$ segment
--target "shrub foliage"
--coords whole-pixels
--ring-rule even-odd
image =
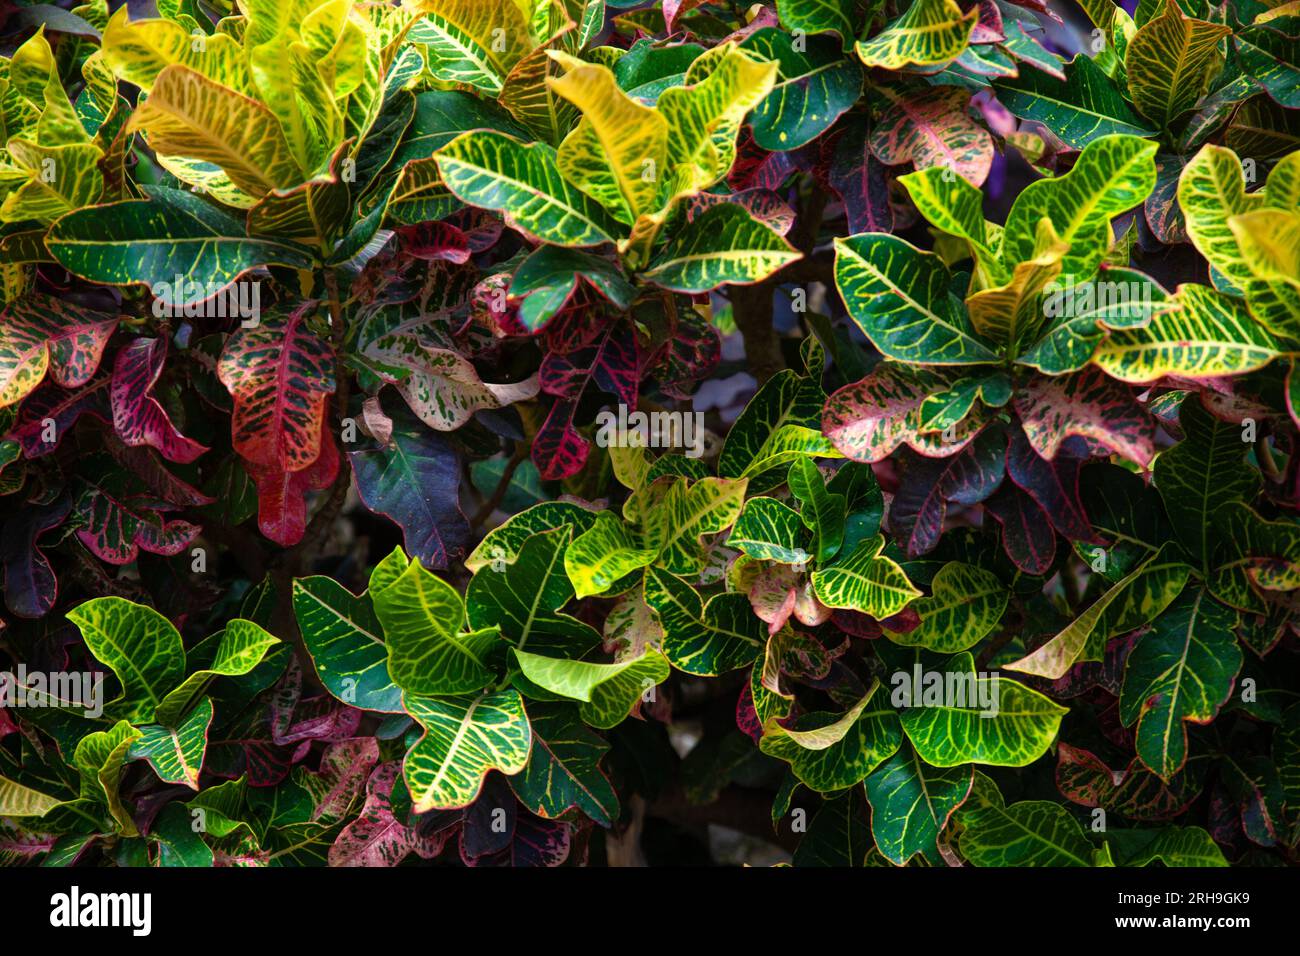
[[[1295,862],[1300,828],[1300,60],[1300,15],[1273,0],[1081,0],[777,0],[765,3],[687,0],[158,0],[152,17],[95,0],[73,8],[16,6],[0,30],[0,562],[3,566],[0,858],[44,865],[564,865],[736,857],[705,821],[760,837],[804,865],[1256,865]]]

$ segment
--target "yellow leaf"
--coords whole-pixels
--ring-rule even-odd
[[[136,112],[127,128],[144,132],[155,152],[186,157],[218,165],[238,188],[257,198],[273,190],[294,187],[307,177],[295,161],[277,119],[263,104],[224,87],[183,66],[173,65],[160,72],[149,99]]]

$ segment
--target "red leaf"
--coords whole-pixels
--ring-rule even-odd
[[[322,416],[319,444],[320,452],[315,461],[304,470],[293,472],[285,471],[276,465],[250,464],[248,471],[258,490],[259,506],[258,527],[266,537],[280,545],[288,547],[298,543],[303,537],[306,527],[306,493],[328,488],[336,478],[339,466],[338,448],[327,431]]]
[[[309,468],[321,452],[321,438],[327,396],[335,391],[333,350],[306,326],[306,306],[286,317],[278,314],[265,315],[255,327],[237,330],[227,343],[218,364],[218,376],[235,400],[232,428],[234,449],[266,478],[274,470],[297,472]]]
[[[114,365],[110,398],[114,428],[125,443],[131,446],[147,445],[156,449],[168,460],[188,464],[209,449],[184,436],[175,428],[164,409],[150,393],[163,370],[166,357],[166,340],[141,338],[119,351]]]

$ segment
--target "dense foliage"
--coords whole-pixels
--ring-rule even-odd
[[[159,0],[149,14],[94,0],[77,7],[7,6],[0,34],[0,550],[5,608],[0,636],[0,859],[46,865],[559,865],[792,859],[796,865],[1265,865],[1297,862],[1300,802],[1300,7],[1274,0],[1083,0],[1082,9],[1054,0],[403,0]]]

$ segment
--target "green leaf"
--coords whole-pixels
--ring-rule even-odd
[[[1171,121],[1194,106],[1205,92],[1223,62],[1218,50],[1220,40],[1233,32],[1229,26],[1186,17],[1175,0],[1168,0],[1161,15],[1145,23],[1129,42],[1124,56],[1130,96],[1138,109],[1161,128],[1168,126]]]
[[[619,89],[616,78],[608,68],[556,52],[553,57],[568,71],[561,77],[547,79],[547,86],[582,111],[582,119],[558,147],[558,167],[564,177],[629,226],[661,209],[667,160],[668,123],[659,112],[638,102]]]
[[[812,575],[813,591],[818,600],[828,607],[857,610],[879,620],[895,615],[922,594],[911,583],[897,563],[881,554],[885,544],[883,536],[878,535],[859,544],[853,552],[840,558],[835,564],[815,570]]]
[[[175,726],[216,676],[241,676],[249,673],[264,659],[268,651],[282,642],[252,621],[236,618],[228,623],[223,632],[214,658],[210,666],[190,673],[180,685],[168,693],[157,707],[156,720],[164,725]]]
[[[159,74],[147,99],[134,112],[126,130],[143,132],[151,148],[159,155],[184,157],[219,167],[234,186],[255,201],[275,190],[289,190],[305,182],[314,170],[299,163],[276,114],[260,102],[240,94],[184,66],[174,63]]]
[[[918,646],[940,653],[949,654],[967,650],[983,640],[997,625],[1007,605],[1009,593],[995,574],[976,566],[953,561],[940,568],[931,585],[932,596],[917,599],[911,606],[920,616],[920,625],[908,632],[885,631],[886,636],[895,643],[905,646]]]
[[[138,831],[130,811],[122,801],[119,790],[125,771],[126,755],[132,742],[139,736],[139,732],[126,720],[121,720],[108,731],[97,731],[83,737],[76,745],[72,762],[82,775],[81,797],[101,803],[107,808],[121,835],[129,837],[136,836]]]
[[[721,203],[710,207],[675,234],[642,274],[642,278],[664,288],[687,293],[704,293],[725,284],[748,284],[761,281],[802,256],[780,234],[755,218],[742,206],[732,203]]]
[[[1055,740],[1063,715],[1068,711],[1040,693],[1010,679],[998,676],[984,677],[977,675],[970,652],[963,652],[949,660],[945,672],[932,671],[919,677],[921,700],[909,685],[917,679],[920,666],[912,673],[897,671],[891,677],[896,700],[905,693],[912,700],[901,716],[903,728],[922,760],[936,767],[953,767],[968,763],[1016,767],[1025,766],[1040,758]],[[931,694],[939,699],[931,703]]]
[[[820,384],[823,357],[819,346],[814,346],[811,353],[813,360],[807,374],[800,374],[792,369],[783,369],[762,385],[728,431],[718,463],[719,475],[736,479],[744,475],[755,475],[748,486],[751,492],[769,489],[779,484],[780,480],[756,480],[755,464],[774,458],[771,452],[776,436],[788,425],[819,430],[825,396]]]
[[[952,176],[946,167],[936,165],[909,173],[899,178],[919,212],[936,228],[965,241],[976,264],[981,286],[996,286],[1009,279],[1009,271],[998,252],[1001,230],[983,218],[983,193],[964,176]]]
[[[194,829],[191,817],[179,803],[174,802],[163,808],[149,833],[150,840],[156,844],[158,849],[158,866],[163,867],[211,867],[214,861],[214,852]]]
[[[922,762],[910,745],[902,748],[865,779],[866,794],[871,807],[871,826],[876,845],[884,856],[896,865],[904,865],[919,852],[929,861],[938,857],[937,839],[952,814],[967,798],[972,788],[974,771],[972,767],[934,768]]]
[[[752,663],[767,644],[767,625],[754,615],[747,596],[737,593],[716,594],[705,606],[694,587],[654,565],[646,569],[644,587],[645,601],[658,619],[664,631],[662,651],[672,665],[681,671],[700,676],[716,676]]]
[[[571,531],[567,526],[537,534],[527,540],[513,561],[499,571],[489,566],[477,572],[466,589],[466,600],[469,625],[476,630],[495,629],[518,650],[528,649],[545,654],[582,655],[601,642],[599,633],[589,625],[559,611],[576,595],[565,568]]]
[[[401,713],[401,691],[393,682],[387,667],[388,654],[383,637],[383,631],[368,594],[355,595],[328,576],[313,576],[294,580],[292,598],[295,615],[306,647],[318,675],[327,690],[344,703],[363,709],[389,713]]]
[[[752,111],[749,118],[755,141],[762,149],[784,151],[799,148],[822,134],[858,100],[862,86],[862,69],[858,64],[841,56],[841,45],[830,37],[802,36],[798,45],[791,35],[774,28],[762,28],[743,40],[742,47],[780,65],[775,89]]]
[[[525,144],[506,135],[488,130],[467,131],[433,154],[445,184],[462,202],[502,212],[510,224],[542,241],[569,246],[592,246],[611,241],[623,231],[617,220],[595,201],[562,177],[553,148],[540,143]]]
[[[533,33],[520,5],[512,0],[421,0],[410,8],[423,16],[412,25],[409,38],[423,47],[429,72],[438,80],[448,83],[464,84],[494,95],[500,93],[506,78],[515,64],[529,52],[534,44]]]
[[[611,513],[601,512],[591,527],[576,538],[564,554],[563,565],[576,597],[581,598],[605,592],[630,573],[653,562],[658,555],[658,550],[642,547],[642,542],[625,523]]]
[[[728,538],[728,546],[738,548],[755,559],[776,561],[788,564],[801,564],[808,561],[811,555],[801,547],[804,529],[799,513],[782,502],[770,497],[755,497],[747,501]]]
[[[1083,150],[1073,168],[1062,176],[1033,182],[1018,195],[1007,218],[1002,250],[1004,261],[1011,263],[1028,261],[1039,253],[1040,221],[1048,219],[1057,236],[1071,247],[1062,259],[1060,283],[1064,287],[1090,278],[1112,244],[1110,218],[1142,202],[1154,187],[1156,174],[1154,159],[1158,144],[1124,134],[1093,139]]]
[[[731,44],[723,44],[700,56],[692,62],[683,85],[666,88],[659,96],[657,107],[669,124],[668,150],[671,179],[670,197],[688,196],[714,185],[728,173],[735,162],[737,137],[743,120],[771,91],[775,83],[779,67]]]
[[[1239,614],[1214,601],[1204,588],[1189,588],[1158,617],[1127,658],[1120,701],[1120,715],[1126,727],[1137,723],[1136,750],[1143,763],[1167,782],[1187,760],[1187,733],[1183,722],[1210,723],[1228,698],[1243,660],[1235,632]]]
[[[108,705],[114,714],[132,721],[142,722],[151,720],[168,691],[185,677],[185,654],[181,636],[169,621],[152,608],[117,597],[102,597],[85,602],[67,613],[68,620],[77,625],[87,646],[95,657],[109,667],[118,678],[122,688],[122,696]]]
[[[622,722],[645,693],[667,679],[670,671],[668,661],[657,651],[650,649],[640,656],[612,664],[594,663],[545,657],[516,649],[513,653],[524,676],[535,685],[559,696],[583,702],[579,710],[583,720],[590,725],[603,729],[611,728]]]
[[[1229,223],[1230,218],[1264,207],[1267,202],[1264,192],[1247,193],[1242,164],[1232,150],[1207,144],[1186,164],[1179,181],[1178,202],[1185,216],[1187,233],[1193,244],[1216,271],[1237,286],[1243,286],[1254,274]]]
[[[974,332],[960,300],[952,293],[953,277],[938,255],[918,249],[905,240],[885,233],[869,233],[844,239],[837,237],[835,271],[837,287],[851,316],[875,346],[886,357],[905,362],[932,365],[974,364],[997,361],[995,352]]]
[[[532,748],[527,764],[521,772],[509,778],[510,785],[521,802],[533,812],[548,819],[558,818],[570,808],[576,807],[601,826],[610,827],[620,815],[620,805],[616,791],[598,765],[611,746],[582,722],[574,704],[530,704],[529,720],[532,728]]]
[[[1218,541],[1213,517],[1224,506],[1233,502],[1251,502],[1261,489],[1260,475],[1244,461],[1249,445],[1243,441],[1243,426],[1222,422],[1212,416],[1193,395],[1180,405],[1179,422],[1184,434],[1184,440],[1161,454],[1154,465],[1154,479],[1172,522],[1176,535],[1197,567],[1208,571]]]
[[[527,764],[532,744],[531,730],[520,694],[512,689],[499,692],[434,699],[404,694],[404,707],[425,731],[407,753],[403,763],[403,774],[415,813],[468,806],[478,796],[485,776],[493,769],[508,775],[519,773]]]
[[[484,688],[495,678],[488,659],[502,640],[496,627],[461,633],[466,613],[462,599],[455,589],[424,568],[420,561],[408,561],[399,550],[393,551],[394,563],[381,563],[371,575],[369,591],[375,612],[383,628],[387,644],[389,672],[394,683],[411,697],[462,694]]]
[[[1180,593],[1192,570],[1181,560],[1182,552],[1171,542],[1151,555],[1108,590],[1060,632],[1025,657],[1002,666],[1007,669],[1053,680],[1061,679],[1078,660],[1100,660],[1115,621],[1123,621],[1131,629],[1141,626],[1163,610]]]
[[[852,0],[777,0],[777,10],[781,23],[786,29],[811,34],[833,31],[839,34],[846,49],[852,46],[857,31],[854,26],[856,14]]]
[[[555,501],[541,503],[512,516],[499,526],[488,533],[465,562],[467,569],[476,572],[494,562],[500,568],[516,558],[521,547],[533,534],[565,526],[573,527],[575,536],[590,528],[596,520],[597,511],[569,502]]]
[[[1120,866],[1148,866],[1158,860],[1166,867],[1225,867],[1229,865],[1221,850],[1209,833],[1199,827],[1167,827],[1159,829],[1125,830],[1107,830],[1107,843],[1115,850]]]
[[[813,555],[816,561],[826,563],[837,554],[844,540],[848,501],[844,494],[829,491],[821,471],[814,462],[807,458],[800,458],[791,465],[787,481],[792,493],[801,503],[800,516],[805,526],[815,533]],[[735,530],[730,541],[735,541]]]
[[[1129,106],[1119,88],[1086,53],[1079,53],[1065,68],[1066,80],[1061,80],[1039,70],[1022,70],[1018,77],[995,80],[993,86],[1001,103],[1018,117],[1043,123],[1068,146],[1081,150],[1099,138],[1115,134],[1126,134],[1142,137],[1156,135]]]
[[[178,275],[195,282],[193,297],[183,297],[175,289],[172,305],[187,305],[211,294],[213,285],[226,285],[251,269],[268,264],[300,269],[310,269],[313,260],[305,250],[266,238],[249,238],[238,221],[192,194],[164,187],[149,187],[149,199],[130,200],[85,208],[68,213],[51,226],[45,244],[56,260],[71,272],[91,281],[116,285],[142,283],[154,287],[173,284]]]
[[[918,0],[883,31],[868,39],[858,40],[855,49],[860,59],[868,66],[897,70],[911,65],[935,66],[955,59],[964,51],[978,18],[978,10],[974,9],[964,14],[954,0]]]
[[[796,777],[811,789],[824,793],[839,791],[858,783],[898,750],[903,738],[897,714],[882,700],[875,700],[880,687],[877,681],[862,699],[843,715],[814,712],[798,718],[793,728],[784,728],[774,717],[767,721],[759,745],[763,752],[789,763]]]
[[[976,772],[970,797],[956,812],[956,818],[963,828],[959,846],[961,853],[972,865],[980,867],[1030,866],[1091,866],[1093,849],[1078,821],[1062,805],[1044,800],[1026,800],[1007,806],[997,786],[984,774]]]
[[[658,555],[657,565],[672,574],[691,575],[700,573],[706,564],[707,550],[701,542],[702,535],[715,534],[733,525],[740,513],[747,486],[747,479],[707,478],[692,482],[688,479],[666,477],[645,487],[630,498],[624,513],[641,525],[645,547]]]
[[[1135,270],[1111,268],[1095,281],[1052,290],[1042,303],[1052,321],[1039,340],[1016,361],[1034,367],[1048,375],[1057,375],[1084,368],[1109,330],[1148,325],[1153,314],[1167,308],[1167,293],[1149,276]]]
[[[1263,520],[1254,510],[1242,501],[1235,500],[1220,504],[1211,517],[1216,531],[1216,547],[1211,573],[1207,582],[1213,595],[1230,606],[1258,613],[1267,613],[1268,606],[1255,589],[1290,591],[1300,586],[1300,524],[1285,520],[1273,522]]]
[[[615,262],[577,250],[554,246],[542,246],[529,255],[512,274],[508,294],[511,300],[519,300],[518,321],[530,332],[540,331],[563,307],[577,290],[580,279],[594,287],[619,309],[628,309],[635,297],[635,289],[624,277]]]
[[[162,781],[169,783],[182,784],[199,791],[199,777],[208,740],[208,732],[213,716],[212,699],[204,698],[184,720],[174,727],[155,724],[139,727],[140,736],[131,743],[126,756],[128,760],[146,759]]]

